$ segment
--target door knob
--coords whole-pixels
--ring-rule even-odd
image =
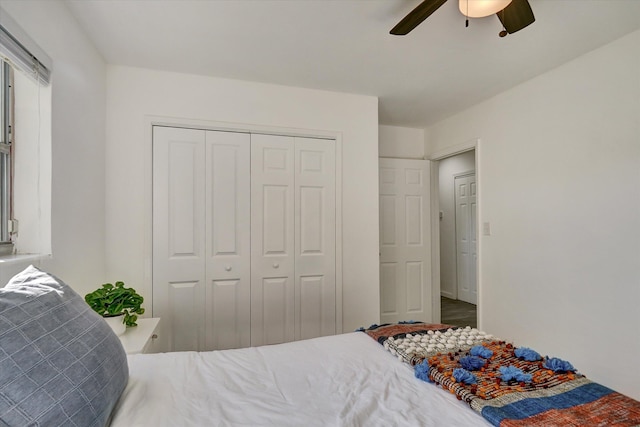
[[[230,266],[226,266],[225,269],[227,271],[231,271],[232,269],[232,267]]]
[[[279,264],[277,263],[275,263],[272,265],[274,269],[275,269],[279,268]]]

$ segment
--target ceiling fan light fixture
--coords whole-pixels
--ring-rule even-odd
[[[472,18],[479,18],[489,16],[502,10],[510,4],[512,0],[459,0],[459,8],[461,13],[466,16]]]

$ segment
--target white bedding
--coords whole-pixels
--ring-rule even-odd
[[[200,353],[184,352],[129,356],[130,377],[129,382],[114,411],[112,426],[333,426],[488,426],[487,422],[454,396],[435,386],[416,379],[410,366],[397,360],[380,345],[364,333],[358,332],[279,345]]]

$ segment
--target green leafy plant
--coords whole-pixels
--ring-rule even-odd
[[[143,314],[145,309],[140,306],[144,300],[133,288],[126,288],[121,280],[112,285],[111,283],[103,284],[102,287],[86,295],[85,300],[92,309],[104,317],[110,317],[124,314],[123,323],[128,326],[137,326],[136,321],[139,315]]]

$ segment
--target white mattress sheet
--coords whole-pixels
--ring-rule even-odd
[[[395,358],[379,344],[362,332],[358,332],[277,345],[211,352],[185,352],[129,355],[130,380],[114,411],[111,425],[115,427],[148,426],[432,426],[489,426],[486,421],[453,395],[433,385],[416,379],[411,367]]]

